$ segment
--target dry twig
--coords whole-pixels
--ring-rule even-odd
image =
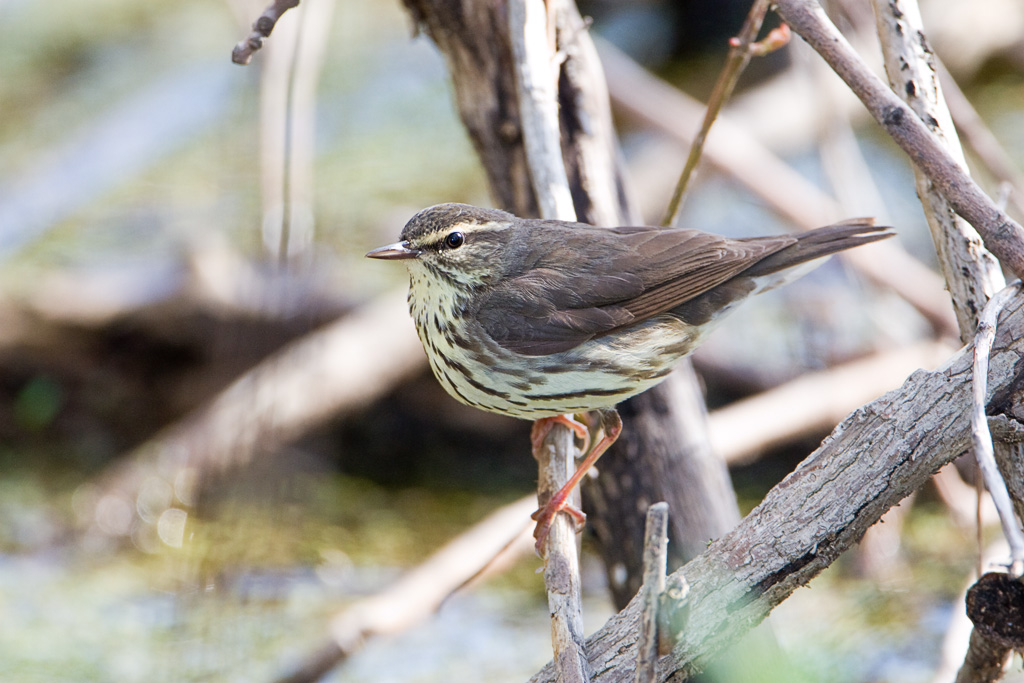
[[[509,0],[508,19],[526,158],[542,218],[575,221],[576,215],[562,154],[557,95],[557,87],[559,69],[552,37],[555,29],[544,0]],[[566,683],[584,683],[590,679],[584,647],[581,589],[575,523],[568,515],[558,514],[552,522],[544,553],[544,574],[551,617],[554,657],[560,680]],[[555,425],[537,454],[539,471],[538,499],[541,506],[569,480],[574,470],[576,448],[573,432],[563,425]]]
[[[990,350],[995,336],[997,319],[1002,308],[1022,290],[1019,281],[997,293],[987,304],[980,314],[974,345],[972,424],[973,450],[986,485],[998,513],[1004,534],[1010,546],[1011,556],[1010,573],[1013,578],[1019,578],[1024,572],[1024,535],[1016,518],[1010,497],[995,460],[991,435],[989,431],[986,410],[988,398],[988,382]],[[1005,369],[997,367],[997,372],[1007,374]]]
[[[738,35],[730,41],[730,50],[725,64],[709,98],[705,115],[700,130],[694,138],[686,161],[662,221],[662,226],[671,226],[677,223],[687,188],[701,156],[705,140],[715,119],[732,93],[739,78],[752,56],[761,53],[752,48],[770,4],[767,0],[755,0]]]
[[[876,24],[885,60],[886,73],[893,89],[925,124],[936,142],[962,173],[967,174],[966,162],[938,81],[934,57],[924,32],[916,0],[873,0]],[[961,341],[966,343],[974,334],[978,312],[992,295],[1006,285],[998,265],[982,244],[977,232],[954,212],[950,201],[937,190],[931,177],[917,164],[914,169],[917,189],[936,249],[940,270],[944,275],[957,317]]]
[[[241,65],[247,65],[250,61],[253,54],[262,48],[264,38],[269,37],[280,17],[287,11],[299,5],[300,0],[274,0],[255,21],[252,26],[252,31],[246,39],[238,43],[232,50],[232,62]]]
[[[659,609],[665,587],[667,566],[667,551],[668,505],[663,501],[650,506],[647,512],[644,548],[644,578],[641,590],[643,605],[640,620],[640,628],[637,646],[638,656],[635,677],[636,683],[654,683],[659,641],[658,635]]]

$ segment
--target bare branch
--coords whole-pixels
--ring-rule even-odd
[[[641,616],[641,625],[637,647],[638,655],[635,677],[636,683],[652,683],[655,679],[655,667],[657,660],[659,637],[658,639],[659,608],[665,587],[667,566],[667,553],[668,503],[660,502],[650,506],[647,513],[644,546],[644,576],[642,588],[643,604]]]
[[[1000,311],[1007,302],[1018,295],[1022,288],[1019,281],[997,293],[983,309],[979,318],[975,340],[973,374],[973,403],[971,412],[973,449],[986,485],[998,512],[1004,535],[1009,543],[1011,554],[1010,575],[1018,579],[1024,571],[1024,535],[1016,518],[1007,487],[996,464],[991,436],[986,415],[988,392],[989,354],[995,336],[997,319]]]
[[[730,43],[730,49],[726,62],[710,95],[705,115],[700,130],[694,138],[686,161],[662,221],[662,226],[671,226],[677,223],[687,188],[700,159],[706,138],[712,125],[725,103],[730,97],[741,74],[754,54],[753,45],[770,5],[769,0],[755,0],[739,33]]]
[[[809,373],[777,387],[719,408],[709,413],[709,433],[716,452],[733,466],[750,462],[761,452],[810,434],[821,434],[832,428],[850,411],[895,387],[914,369],[938,367],[954,350],[948,345],[937,341],[883,352],[815,373]]]
[[[1019,277],[1024,273],[1024,228],[1008,216],[984,193],[930,131],[923,121],[878,78],[874,75],[828,18],[816,0],[778,0],[776,9],[785,22],[816,50],[862,101],[868,110],[911,159],[930,179],[958,214],[967,220],[981,235],[988,249]]]
[[[562,154],[557,95],[559,64],[556,60],[555,26],[548,14],[549,8],[545,0],[510,0],[508,4],[508,24],[516,77],[516,83],[526,156],[536,198],[543,218],[573,221],[577,218]],[[552,522],[544,553],[544,575],[551,617],[552,643],[560,680],[566,683],[584,683],[590,680],[584,647],[581,585],[575,523],[568,515],[559,514]],[[534,454],[538,460],[538,498],[542,507],[554,493],[562,488],[573,474],[576,450],[573,432],[563,425],[556,424],[542,446]]]
[[[531,497],[521,499],[497,510],[436,552],[420,565],[406,573],[386,589],[356,602],[334,616],[330,621],[331,640],[323,645],[295,672],[278,683],[303,683],[317,681],[333,668],[363,647],[368,640],[374,637],[399,633],[434,614],[450,595],[492,567],[497,561],[525,555],[533,547],[529,526],[524,523],[534,505]]]
[[[658,680],[682,680],[700,670],[717,651],[761,621],[774,607],[828,566],[890,508],[926,482],[932,473],[964,452],[970,445],[971,370],[973,349],[968,346],[935,372],[916,371],[900,388],[858,409],[836,428],[828,439],[753,510],[736,529],[712,543],[706,552],[679,570],[689,583],[689,622],[671,655],[661,660]],[[636,659],[635,635],[640,616],[640,600],[635,600],[588,640],[588,652],[596,683],[627,680]],[[1022,381],[1014,369],[1024,349],[1024,297],[1011,300],[1000,318],[992,355],[992,393],[1007,392]],[[554,681],[550,664],[531,681]]]
[[[888,78],[893,89],[914,111],[944,148],[951,159],[967,174],[967,166],[939,83],[934,57],[925,36],[916,0],[874,0],[873,5]],[[919,166],[914,167],[916,186],[937,252],[940,271],[944,275],[958,321],[961,342],[969,341],[976,327],[978,312],[990,297],[1006,285],[998,264],[982,245],[976,231],[955,213],[948,200],[936,189],[928,175]]]
[[[287,11],[299,5],[300,0],[274,0],[255,21],[252,26],[252,32],[249,36],[234,47],[232,53],[232,62],[241,65],[247,65],[250,61],[253,54],[262,48],[264,38],[269,37],[280,17]]]

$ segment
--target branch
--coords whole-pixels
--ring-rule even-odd
[[[789,382],[714,410],[709,415],[709,435],[716,452],[732,466],[749,463],[760,453],[810,434],[822,434],[833,428],[850,411],[893,388],[915,368],[935,368],[950,356],[952,348],[940,342],[928,342],[876,354],[818,372],[805,374]]]
[[[677,223],[687,187],[700,159],[706,138],[714,121],[734,89],[739,77],[754,53],[751,48],[760,30],[770,4],[767,0],[755,0],[738,36],[731,41],[729,55],[709,98],[706,112],[700,130],[694,138],[687,158],[661,224],[665,226],[672,226]]]
[[[1024,228],[1008,216],[985,194],[947,151],[919,117],[888,88],[864,63],[828,18],[816,0],[777,0],[777,11],[785,22],[816,50],[861,100],[872,115],[944,196],[956,212],[970,223],[981,235],[988,249],[1019,277],[1024,276]]]
[[[542,218],[575,221],[577,217],[562,155],[557,90],[559,68],[554,41],[555,26],[546,0],[509,0],[508,19],[524,145],[531,178]],[[584,646],[581,585],[575,523],[568,515],[559,514],[552,522],[544,551],[544,576],[551,618],[552,643],[560,681],[567,683],[584,683],[590,680]],[[538,460],[538,498],[541,506],[566,484],[573,473],[576,449],[573,432],[563,425],[556,424],[541,447],[534,454]]]
[[[408,316],[404,288],[365,305],[339,321],[298,340],[248,371],[210,402],[123,457],[96,482],[105,493],[123,498],[135,510],[135,498],[148,477],[157,476],[172,484],[189,468],[196,475],[244,465],[258,455],[283,446],[341,411],[364,405],[385,393],[401,379],[419,370],[424,360],[422,348]],[[367,363],[366,358],[389,357],[389,363]]]
[[[304,683],[316,681],[365,645],[366,641],[374,637],[399,633],[434,614],[448,597],[493,567],[498,562],[525,555],[533,546],[530,526],[524,523],[534,506],[533,498],[525,498],[500,508],[443,547],[382,591],[359,600],[334,616],[330,622],[331,640],[324,644],[293,673],[278,683]]]
[[[252,31],[246,39],[238,43],[232,50],[232,62],[241,65],[247,65],[250,61],[253,54],[262,48],[264,38],[269,37],[277,22],[285,12],[299,5],[300,0],[274,0],[255,21],[252,26]]]
[[[1003,306],[1022,291],[1019,281],[997,293],[982,310],[978,321],[974,355],[973,376],[973,403],[971,412],[973,449],[986,486],[996,507],[1005,537],[1010,546],[1011,556],[1010,573],[1015,580],[1024,572],[1024,536],[1017,521],[1006,485],[997,466],[986,413],[990,349],[995,335],[998,315]]]
[[[699,671],[716,652],[763,620],[774,607],[832,563],[891,507],[924,484],[932,473],[964,452],[970,445],[971,370],[973,349],[967,346],[937,372],[915,372],[902,387],[858,409],[833,431],[830,437],[751,512],[737,528],[711,544],[706,552],[679,570],[690,585],[688,625],[671,654],[660,662],[659,680],[681,680]],[[588,640],[587,648],[596,683],[624,680],[636,659],[635,635],[640,616],[640,600],[635,600]],[[1000,317],[991,363],[993,384],[989,395],[1012,391],[1022,379],[1014,370],[1024,350],[1024,296],[1011,301]],[[535,683],[554,681],[550,664],[532,679]]]
[[[909,105],[928,128],[950,157],[967,174],[967,167],[951,116],[938,81],[934,56],[926,40],[916,0],[873,0],[876,24],[885,60],[885,67],[891,87]],[[917,190],[937,252],[939,267],[945,279],[958,320],[961,341],[966,342],[972,337],[978,322],[978,313],[990,297],[1006,285],[998,265],[981,243],[977,232],[954,212],[950,204],[919,166],[914,169]]]
[[[951,74],[939,63],[938,67],[940,81],[957,130],[970,148],[988,171],[999,181],[1009,185],[1011,189],[1010,201],[1015,205],[1020,214],[1024,214],[1024,173],[1015,164],[1013,160],[960,88]]]

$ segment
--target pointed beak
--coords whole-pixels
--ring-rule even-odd
[[[418,257],[422,252],[419,250],[412,249],[406,240],[374,249],[364,255],[369,258],[388,260],[394,260],[409,259]]]

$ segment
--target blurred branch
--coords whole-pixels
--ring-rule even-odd
[[[947,345],[939,342],[927,342],[904,348],[880,353],[815,373],[809,373],[783,385],[735,402],[711,412],[709,416],[709,430],[715,451],[731,465],[749,464],[760,453],[809,434],[822,433],[832,428],[850,411],[894,388],[908,375],[919,367],[935,367],[947,359],[953,350]]]
[[[342,411],[365,405],[420,368],[425,358],[408,316],[404,288],[361,307],[344,318],[293,343],[247,372],[210,402],[132,451],[103,474],[97,482],[104,492],[133,502],[147,477],[157,476],[172,484],[185,472],[199,473],[224,470],[245,464],[261,453],[273,451]],[[386,358],[386,362],[367,363],[367,358]]]
[[[722,647],[760,623],[774,607],[832,563],[891,507],[924,484],[932,473],[961,454],[970,444],[971,370],[973,349],[967,346],[939,371],[914,373],[900,388],[864,406],[845,419],[821,446],[767,496],[734,530],[710,544],[707,551],[679,570],[690,585],[688,625],[671,653],[659,662],[658,680],[683,680],[699,672]],[[588,640],[588,653],[595,683],[625,680],[636,661],[636,631],[640,620],[641,599],[635,599]],[[991,362],[994,367],[1013,367],[1024,350],[1024,299],[1013,299],[1001,315]],[[994,374],[992,392],[1019,391],[1021,377],[1008,372]],[[551,664],[531,679],[535,683],[555,681]]]
[[[285,12],[299,5],[300,0],[274,0],[254,22],[252,26],[252,31],[246,39],[238,43],[232,50],[232,62],[241,65],[247,65],[250,61],[253,54],[263,47],[263,39],[270,36],[277,22]]]
[[[842,35],[829,20],[816,0],[777,0],[777,10],[784,21],[817,51],[860,99],[875,118],[944,196],[956,212],[974,226],[984,240],[986,247],[1019,277],[1024,273],[1024,228],[998,208],[949,154],[920,118],[869,70]]]
[[[332,617],[330,623],[331,638],[291,674],[281,679],[277,683],[311,683],[320,679],[332,669],[363,648],[370,638],[398,634],[433,615],[452,594],[484,575],[502,571],[517,559],[527,555],[533,549],[532,526],[524,523],[535,506],[534,498],[529,496],[498,509],[450,542],[384,590],[356,602]]]
[[[741,127],[731,123],[727,116],[720,116],[706,143],[704,155],[707,160],[745,186],[789,222],[808,230],[838,219],[844,213],[838,203],[780,159]],[[700,125],[704,110],[701,104],[648,72],[611,45],[601,42],[600,51],[608,78],[610,94],[617,108],[689,145],[692,141],[692,130]],[[844,258],[872,280],[895,291],[917,309],[940,334],[956,336],[959,332],[940,278],[892,241],[845,253]]]
[[[1017,166],[965,95],[953,77],[940,61],[938,65],[939,79],[954,122],[962,137],[983,165],[998,181],[1009,184],[1012,189],[1010,199],[1020,214],[1024,216],[1024,173]]]
[[[260,139],[262,226],[264,247],[283,264],[296,255],[307,252],[312,243],[314,231],[313,202],[316,93],[326,51],[334,0],[308,0],[297,13],[296,21],[281,28],[277,40],[269,46],[260,80]]]

